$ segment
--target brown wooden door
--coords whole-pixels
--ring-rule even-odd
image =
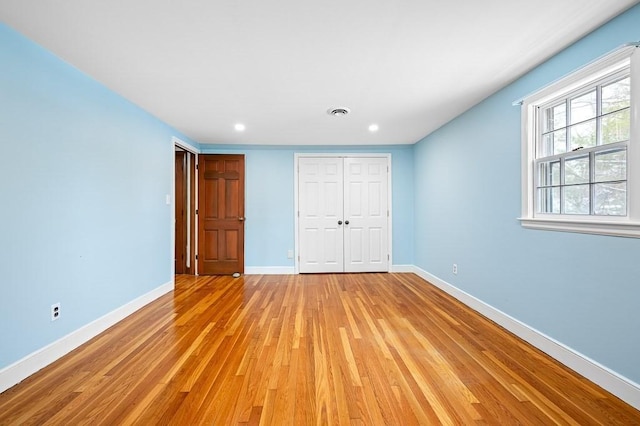
[[[244,155],[199,155],[198,174],[199,178],[198,237],[198,275],[210,275],[231,274],[236,272],[244,273]]]
[[[183,151],[176,151],[175,154],[175,258],[175,274],[186,274],[186,259],[187,233],[186,206],[187,200],[187,186],[186,163],[187,153]]]

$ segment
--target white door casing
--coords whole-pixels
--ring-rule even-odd
[[[303,273],[358,272],[388,272],[390,263],[390,194],[390,155],[354,156],[324,155],[296,155],[296,235],[297,271]]]

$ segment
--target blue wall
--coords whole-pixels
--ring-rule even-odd
[[[413,146],[361,147],[320,147],[298,146],[277,147],[237,146],[220,146],[202,145],[202,153],[240,153],[245,155],[246,179],[246,196],[245,263],[246,267],[283,266],[294,267],[294,259],[287,259],[287,250],[293,250],[295,241],[294,210],[294,153],[302,153],[338,152],[343,153],[390,153],[392,160],[392,189],[393,265],[413,265]]]
[[[169,127],[5,26],[0,24],[0,200],[0,369],[152,290],[172,281],[171,222],[172,206],[165,205],[165,195],[172,193],[173,148],[172,136],[181,136]],[[57,322],[50,322],[50,304],[61,302],[62,316]]]
[[[632,239],[523,229],[517,219],[521,213],[521,191],[520,108],[512,106],[512,102],[627,42],[640,40],[640,6],[636,6],[433,133],[415,145],[415,263],[419,267],[550,336],[640,384],[640,240]],[[458,263],[458,276],[452,273],[452,263]]]

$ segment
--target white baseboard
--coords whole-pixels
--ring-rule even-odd
[[[255,267],[249,266],[245,266],[245,275],[291,275],[295,273],[295,267],[291,266],[264,266],[260,267],[256,266]]]
[[[465,292],[437,277],[419,268],[414,266],[412,272],[449,294],[461,302],[485,316],[565,365],[618,397],[635,408],[640,409],[640,385],[554,339]]]
[[[295,274],[295,267],[291,266],[292,267],[285,266],[277,267],[273,266],[257,267],[245,266],[245,275],[290,275]],[[411,265],[391,265],[390,272],[395,273],[415,273],[415,266]]]
[[[54,342],[32,353],[10,365],[0,370],[0,393],[11,387],[70,352],[136,311],[174,289],[174,280],[168,282],[101,317],[85,325]]]
[[[286,266],[276,267],[272,266],[264,267],[256,267],[247,266],[245,269],[245,275],[290,275],[295,274],[295,267],[291,266],[291,267]],[[392,265],[390,272],[397,273],[411,273],[415,272],[415,267],[412,265]]]
[[[390,273],[415,273],[415,266],[413,265],[391,265]]]

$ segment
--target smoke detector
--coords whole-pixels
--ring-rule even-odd
[[[347,115],[350,111],[350,109],[345,107],[339,107],[335,108],[330,108],[327,112],[328,114],[333,116],[340,117]]]

